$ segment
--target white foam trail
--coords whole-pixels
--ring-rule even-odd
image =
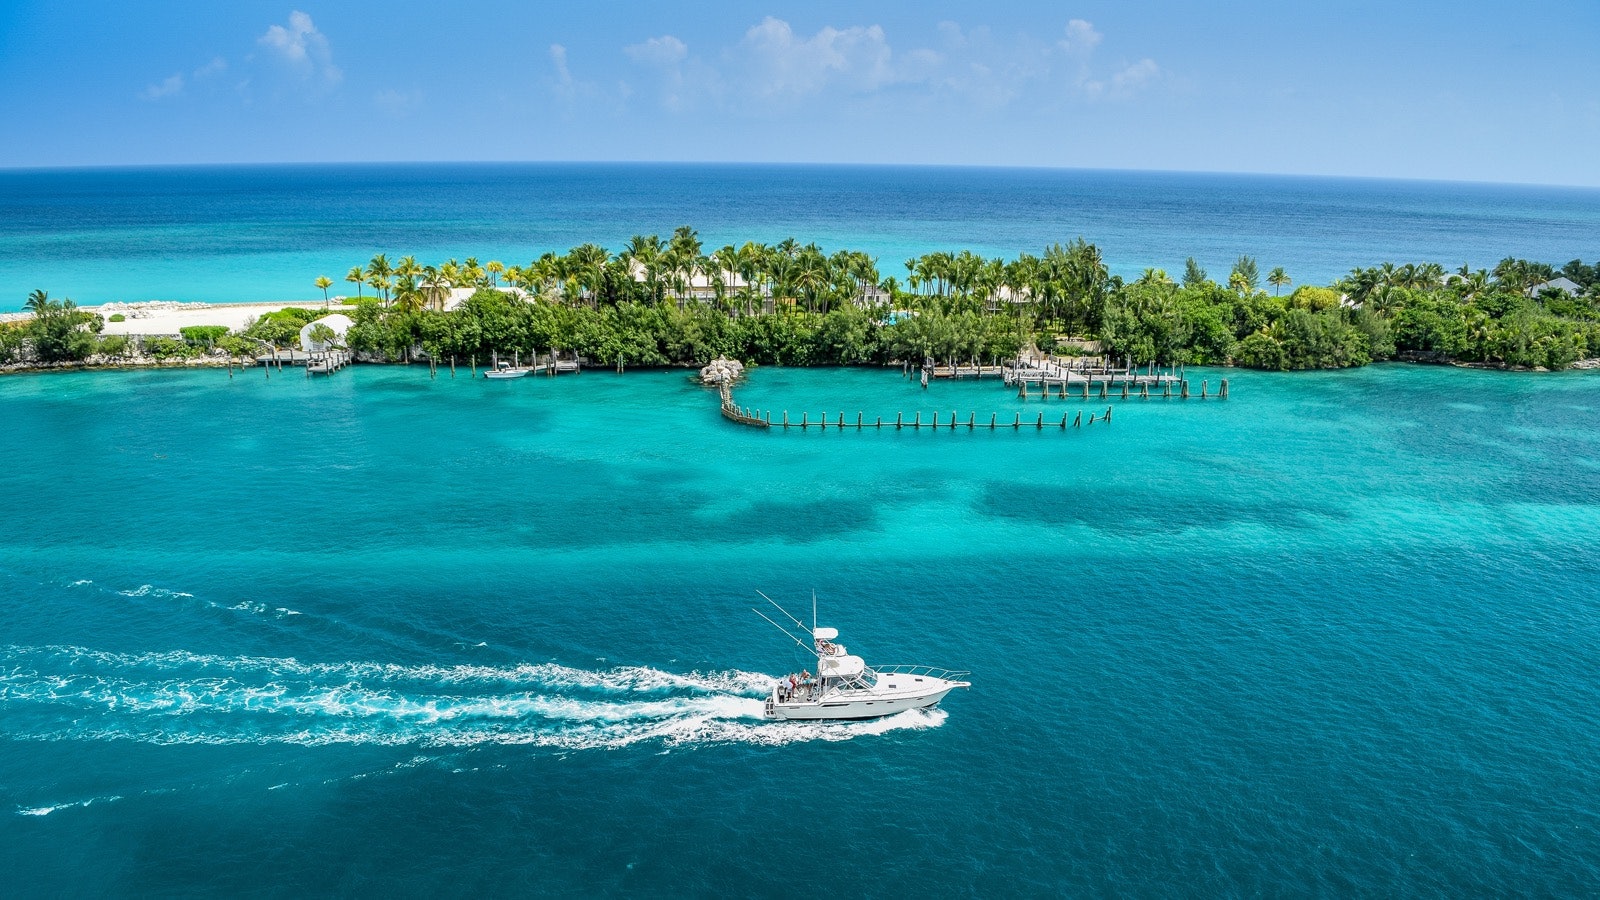
[[[403,665],[368,662],[304,663],[292,658],[205,655],[179,651],[126,654],[72,646],[10,647],[0,648],[0,658],[54,657],[71,665],[93,665],[120,669],[137,668],[172,669],[211,668],[234,672],[325,678],[341,678],[395,682],[420,682],[458,684],[498,682],[536,685],[553,688],[583,688],[608,691],[666,691],[686,689],[720,693],[764,694],[775,681],[771,675],[739,671],[672,673],[642,666],[626,666],[603,670],[586,670],[550,663],[503,667],[472,665]]]
[[[27,816],[43,816],[48,815],[59,810],[78,807],[88,807],[96,803],[108,803],[123,799],[119,794],[110,796],[90,798],[86,800],[40,807],[28,808],[18,807],[17,814]]]
[[[734,743],[777,745],[813,740],[845,740],[903,729],[938,727],[946,719],[942,710],[916,711],[859,723],[768,722],[763,716],[762,697],[775,680],[769,675],[738,671],[679,674],[638,666],[589,671],[550,663],[512,666],[406,666],[368,662],[304,663],[289,658],[227,657],[178,651],[130,654],[67,646],[35,647],[0,647],[0,713],[18,714],[12,737],[37,740],[124,740],[162,744],[261,744],[465,747],[490,744],[535,746],[566,750],[626,747],[642,743],[675,746]]]
[[[192,599],[194,595],[189,593],[176,591],[160,588],[156,588],[149,584],[145,584],[134,590],[125,590],[117,591],[121,596],[132,597],[181,598]]]

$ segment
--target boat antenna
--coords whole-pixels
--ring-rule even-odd
[[[801,630],[805,630],[806,626],[799,620],[765,594],[759,591],[756,592],[765,599],[781,612]],[[812,632],[814,635],[814,628]]]
[[[816,635],[817,625],[817,599],[815,589],[812,590],[813,610],[813,618],[812,635]]]
[[[780,625],[758,610],[752,607],[753,612],[777,628],[809,654],[814,653],[815,649],[804,642],[797,638]]]

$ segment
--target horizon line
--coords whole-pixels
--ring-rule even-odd
[[[1257,177],[1266,178],[1545,188],[1586,191],[1600,191],[1600,183],[1587,185],[1546,182],[1400,176],[1225,170],[990,164],[966,163],[746,160],[514,159],[480,160],[437,160],[335,160],[121,163],[46,166],[0,165],[0,174],[26,174],[240,168],[300,168],[450,166],[655,166],[712,166],[792,168],[876,168],[959,169],[983,171],[1016,171]]]

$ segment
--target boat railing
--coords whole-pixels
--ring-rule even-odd
[[[888,675],[926,676],[947,680],[958,680],[963,677],[972,674],[968,671],[948,670],[936,667],[916,665],[892,665],[888,666],[871,666],[871,670],[879,676]]]

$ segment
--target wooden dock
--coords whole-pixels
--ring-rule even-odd
[[[1000,420],[997,413],[992,413],[987,421],[981,421],[973,411],[964,422],[954,410],[942,421],[939,412],[934,412],[930,420],[924,422],[920,410],[908,421],[903,413],[897,413],[893,422],[887,422],[881,415],[868,422],[860,410],[852,423],[842,410],[836,420],[830,420],[830,413],[821,413],[814,421],[808,413],[803,413],[799,421],[793,421],[786,410],[777,421],[770,411],[759,411],[739,406],[732,397],[731,387],[725,383],[720,387],[721,415],[736,424],[763,429],[842,430],[924,429],[953,431],[964,427],[967,431],[1033,428],[1038,431],[1050,427],[1062,430],[1100,423],[1107,424],[1111,422],[1113,410],[1109,405],[1104,413],[1090,413],[1086,423],[1081,409],[1074,414],[1065,412],[1057,423],[1053,417],[1047,422],[1043,412],[1026,421],[1022,413],[1014,413],[1011,423]]]

